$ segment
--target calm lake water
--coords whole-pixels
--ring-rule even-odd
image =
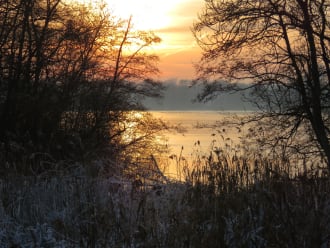
[[[221,134],[225,139],[230,138],[233,142],[236,141],[241,133],[238,133],[236,129],[226,125],[222,125],[219,123],[225,120],[229,121],[234,118],[238,118],[243,115],[247,115],[249,112],[242,112],[234,111],[236,112],[200,111],[150,111],[156,118],[160,118],[171,125],[178,126],[178,131],[174,130],[166,133],[168,140],[168,145],[172,148],[173,152],[180,151],[182,147],[188,152],[189,152],[195,147],[197,142],[203,149],[209,149],[212,144],[216,141],[222,141]]]
[[[239,137],[243,134],[241,129],[239,133],[237,128],[226,125],[222,125],[221,122],[228,121],[241,116],[249,114],[249,112],[233,111],[235,112],[211,111],[150,111],[155,118],[160,118],[171,126],[176,126],[178,130],[172,130],[164,133],[167,139],[166,143],[170,150],[169,156],[171,155],[182,156],[188,161],[197,153],[208,155],[212,149],[216,147],[222,147],[226,145],[233,146],[239,142]],[[175,169],[171,168],[168,173],[173,174]]]
[[[166,144],[169,148],[169,153],[158,157],[159,163],[162,167],[164,173],[169,177],[180,179],[185,178],[182,176],[184,164],[186,164],[188,169],[192,169],[193,163],[198,158],[206,158],[210,155],[222,150],[229,154],[236,154],[242,152],[248,152],[248,154],[263,154],[267,155],[268,151],[271,155],[282,154],[281,146],[277,146],[278,150],[274,152],[265,148],[259,151],[260,147],[254,145],[254,138],[259,138],[254,136],[259,134],[259,131],[254,129],[253,124],[248,124],[243,127],[239,124],[243,118],[254,113],[247,111],[234,111],[230,112],[218,111],[151,111],[150,113],[155,117],[159,118],[171,125],[177,127],[177,130],[168,131],[163,134],[167,137]],[[298,153],[294,151],[285,150],[289,156],[291,166],[287,173],[294,174],[316,164],[321,164],[324,162],[317,156],[310,156],[307,161],[303,153]],[[299,142],[296,144],[301,144],[309,137],[297,136],[294,142]],[[267,135],[267,131],[260,131],[262,135]]]

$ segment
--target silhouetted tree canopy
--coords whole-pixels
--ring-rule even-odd
[[[84,156],[86,150],[90,151],[107,143],[119,147],[117,136],[122,135],[125,130],[116,128],[118,123],[130,118],[127,111],[142,109],[141,99],[147,96],[160,97],[162,86],[155,78],[159,72],[157,67],[158,57],[144,49],[155,43],[160,42],[160,38],[151,32],[133,30],[131,20],[122,20],[111,15],[106,6],[101,5],[93,8],[77,3],[58,0],[28,0],[24,1],[0,0],[0,145],[9,155],[12,150],[12,141],[18,142],[25,148],[34,151],[44,151],[66,157],[73,149],[76,156]],[[150,122],[158,131],[163,125]],[[142,136],[146,137],[155,133],[146,131]],[[118,149],[113,148],[114,154],[119,156]]]
[[[193,28],[196,39],[203,50],[203,56],[197,68],[198,74],[198,81],[205,85],[205,89],[200,95],[200,100],[215,96],[224,91],[232,91],[252,89],[252,93],[247,97],[259,107],[260,111],[254,120],[259,121],[267,117],[267,124],[278,131],[276,136],[268,137],[274,146],[284,142],[290,147],[293,137],[308,137],[308,146],[305,139],[303,146],[305,154],[315,152],[319,148],[322,156],[324,155],[330,170],[330,145],[329,141],[330,123],[329,115],[330,103],[330,51],[330,30],[329,1],[323,0],[249,0],[245,1],[233,0],[206,0],[204,8]],[[238,83],[246,82],[246,87],[238,87]],[[300,151],[296,146],[294,152]]]

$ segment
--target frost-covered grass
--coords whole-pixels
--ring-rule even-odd
[[[215,153],[216,157],[195,157],[195,169],[185,172],[186,182],[169,181],[165,182],[140,179],[133,179],[112,175],[106,176],[101,173],[91,175],[90,171],[80,165],[69,171],[60,170],[33,176],[10,176],[2,177],[0,183],[0,247],[328,247],[330,239],[330,182],[328,176],[320,169],[314,169],[305,174],[288,175],[287,170],[288,166],[287,161],[253,157],[236,156],[224,152]]]
[[[113,176],[109,177],[101,176],[90,176],[84,169],[76,167],[74,171],[66,174],[60,172],[38,176],[12,176],[0,179],[0,247],[124,247],[138,247],[140,243],[144,248],[147,243],[154,247],[165,246],[168,239],[168,227],[167,216],[171,214],[163,209],[171,211],[177,198],[184,193],[185,186],[178,184],[160,184],[150,181],[130,180]]]

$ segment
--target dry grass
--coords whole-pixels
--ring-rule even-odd
[[[126,179],[112,175],[107,177],[99,171],[91,174],[88,168],[78,165],[73,166],[71,170],[58,170],[36,176],[16,176],[2,178],[0,185],[0,247],[72,247],[328,247],[330,239],[330,181],[326,173],[319,169],[315,169],[303,174],[290,174],[288,168],[295,167],[285,159],[268,159],[259,155],[231,153],[230,150],[216,149],[208,156],[195,156],[192,162],[196,168],[192,170],[185,170],[185,182],[140,179]],[[110,166],[105,160],[96,163],[100,168]]]

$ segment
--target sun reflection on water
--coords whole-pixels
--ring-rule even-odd
[[[234,118],[242,114],[246,115],[246,113],[218,112],[213,111],[150,111],[154,117],[163,119],[168,125],[168,129],[164,130],[164,134],[167,139],[168,153],[158,160],[167,165],[165,174],[170,177],[177,179],[184,180],[185,171],[193,170],[192,169],[194,162],[199,159],[207,159],[211,152],[216,152],[221,149],[233,149],[238,146],[240,138],[245,131],[243,128],[239,130],[235,127],[222,127],[220,123],[221,122],[227,119]]]

